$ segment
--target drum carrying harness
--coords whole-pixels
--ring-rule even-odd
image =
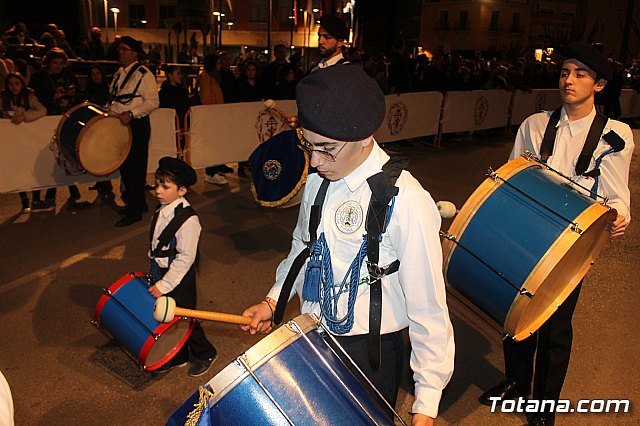
[[[596,114],[588,132],[586,140],[577,161],[575,168],[575,174],[578,176],[584,176],[593,178],[595,182],[590,191],[591,198],[596,199],[600,173],[599,167],[604,157],[612,153],[622,151],[625,146],[625,141],[616,133],[612,130],[602,136],[602,134],[607,123],[608,118],[596,110]],[[545,163],[553,152],[557,131],[557,127],[561,114],[562,108],[557,108],[551,115],[547,124],[541,145],[540,152],[540,160]],[[591,159],[601,137],[606,142],[611,146],[611,149],[602,154],[596,159],[594,168],[587,172]]]
[[[119,75],[117,80],[113,83],[110,95],[111,102],[117,102],[127,106],[133,99],[142,96],[136,94],[147,70],[140,64],[136,63],[128,72],[120,85],[118,85],[120,76],[122,74]],[[138,69],[143,76],[139,79],[132,93],[130,94],[126,94],[116,95],[116,93],[124,88],[133,75]]]
[[[192,216],[198,216],[190,205],[185,207],[181,203],[174,209],[174,217],[163,230],[158,238],[158,243],[153,250],[153,235],[159,214],[159,210],[156,211],[153,217],[150,228],[150,237],[151,267],[151,274],[154,282],[160,280],[166,272],[167,268],[161,268],[154,260],[158,258],[168,258],[168,265],[174,260],[177,254],[176,246],[177,242],[175,235],[182,225]],[[196,260],[194,264],[198,263],[199,254],[196,254]],[[168,245],[169,249],[162,249]]]
[[[370,365],[375,369],[380,368],[381,350],[380,337],[382,308],[381,278],[398,271],[401,262],[397,259],[386,267],[379,266],[379,244],[391,218],[393,204],[388,205],[399,192],[395,184],[402,171],[408,166],[408,159],[403,157],[392,158],[383,165],[382,171],[368,178],[367,182],[371,191],[371,197],[368,208],[365,228],[367,233],[360,251],[349,270],[357,268],[358,273],[364,257],[362,248],[366,247],[367,267],[369,274],[370,295],[369,332]],[[319,258],[317,230],[321,220],[323,204],[330,181],[324,178],[311,208],[309,226],[310,243],[294,260],[281,288],[273,318],[274,324],[281,324],[285,308],[296,278],[307,259],[311,257],[305,275],[305,283],[303,289],[303,299],[311,296],[311,300],[320,302],[319,288],[311,289],[308,281],[312,279],[310,275],[319,274],[321,267]],[[353,309],[358,282],[350,284],[349,312],[352,323]],[[347,328],[338,328],[337,334],[344,334],[351,329],[352,324]],[[333,288],[333,279],[327,284]],[[336,322],[343,322],[347,316],[344,318]],[[324,241],[324,234],[319,237]],[[316,276],[317,283],[321,277]],[[328,327],[333,330],[330,322]],[[325,298],[324,303],[330,303]]]

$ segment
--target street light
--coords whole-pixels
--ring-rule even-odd
[[[108,45],[108,1],[109,0],[104,0],[104,8],[105,28],[105,40]]]
[[[118,14],[120,11],[120,9],[116,7],[114,7],[110,9],[113,13],[114,15],[114,29],[116,35],[118,33],[117,24],[117,20]]]

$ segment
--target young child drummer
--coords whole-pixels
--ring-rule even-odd
[[[149,289],[150,294],[157,298],[164,295],[174,298],[178,306],[191,309],[196,308],[196,271],[198,252],[198,245],[201,228],[198,217],[188,201],[184,198],[190,186],[196,183],[197,177],[194,169],[184,162],[175,158],[165,157],[159,160],[159,166],[155,173],[156,186],[155,193],[160,206],[152,218],[149,256],[151,260],[151,275],[153,284]],[[155,372],[166,372],[178,367],[185,366],[190,361],[188,376],[199,377],[207,372],[217,357],[217,351],[207,339],[200,325],[196,320],[194,328],[186,344],[170,361]]]

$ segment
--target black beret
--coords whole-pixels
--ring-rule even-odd
[[[301,80],[296,88],[296,99],[298,111],[298,120],[301,126],[306,129],[329,138],[341,141],[356,141],[364,139],[372,135],[380,126],[386,114],[385,98],[376,81],[366,74],[361,67],[354,64],[339,64],[322,69],[317,70]]]
[[[613,75],[610,63],[595,47],[585,42],[577,41],[569,44],[565,52],[564,60],[575,59],[586,65],[598,75],[596,76],[603,78],[608,81],[612,80]]]
[[[142,53],[142,43],[133,38],[129,36],[122,36],[120,40],[120,43],[126,45],[135,51],[139,53]]]
[[[183,186],[187,187],[191,186],[197,182],[197,176],[195,170],[187,163],[179,159],[172,157],[164,157],[159,160],[159,165],[158,170],[162,170],[168,172],[177,178],[178,186]]]
[[[327,32],[337,39],[344,40],[349,39],[349,31],[346,25],[343,20],[333,15],[323,15],[319,21],[320,27],[324,28]]]

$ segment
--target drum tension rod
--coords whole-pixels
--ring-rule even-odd
[[[457,237],[448,232],[440,231],[439,230],[439,234],[445,238],[453,242],[471,256],[494,273],[505,281],[509,285],[521,294],[531,298],[534,294],[524,288],[521,288],[508,279],[504,274],[497,270],[487,262],[471,251],[458,241]]]
[[[571,230],[582,236],[583,230],[580,229],[578,224],[560,214],[534,198],[498,175],[492,168],[489,168],[487,175],[492,179],[497,182],[499,180],[502,184],[507,186],[534,203],[566,222],[571,225]],[[548,167],[544,163],[543,166]]]
[[[245,352],[237,358],[236,362],[242,366],[254,380],[264,393],[274,405],[287,422],[292,426],[295,426],[295,424],[290,418],[280,404],[276,401],[274,397],[265,386],[261,380],[257,376],[252,369],[248,362],[248,358]]]
[[[587,192],[592,199],[596,200],[599,198],[602,200],[601,203],[606,206],[609,200],[608,197],[603,196],[593,192],[592,190],[574,181],[574,180],[553,168],[536,157],[534,154],[527,150],[524,150],[522,157],[529,161],[533,160],[535,162],[541,167],[556,174],[562,178],[566,180],[572,185],[580,188]]]

